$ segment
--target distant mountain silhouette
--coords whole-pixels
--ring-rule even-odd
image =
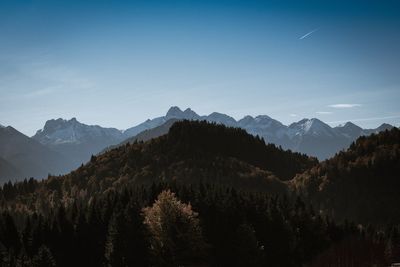
[[[65,173],[71,169],[70,161],[58,153],[53,151],[36,141],[28,137],[9,126],[7,127],[0,128],[0,156],[3,160],[2,166],[8,165],[6,175],[2,171],[2,182],[9,180],[16,180],[26,177],[45,178],[49,173],[54,174],[60,174]],[[13,176],[18,174],[18,177]]]
[[[148,139],[136,138],[136,135],[144,131],[143,136],[150,136],[153,138],[167,133],[167,129],[173,124],[167,122],[172,119],[176,121],[185,119],[192,120],[204,120],[233,127],[238,127],[244,129],[249,133],[264,138],[266,142],[275,144],[281,147],[316,157],[322,160],[329,158],[341,150],[345,149],[354,141],[361,136],[379,132],[394,127],[388,124],[383,124],[379,127],[375,129],[363,129],[353,123],[349,122],[344,125],[333,128],[321,121],[315,118],[311,119],[303,119],[288,126],[265,115],[260,115],[255,117],[247,116],[237,121],[233,118],[225,114],[214,112],[206,116],[201,116],[197,114],[189,108],[184,111],[177,107],[171,107],[164,117],[158,117],[140,124],[125,131],[124,135],[129,137],[122,144],[135,140],[148,140]],[[159,126],[164,125],[161,132]],[[155,132],[150,130],[155,128]],[[134,133],[133,137],[129,136]]]

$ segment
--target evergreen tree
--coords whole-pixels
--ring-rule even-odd
[[[123,223],[124,217],[120,214],[114,214],[111,219],[109,224],[108,231],[107,240],[105,246],[105,252],[106,266],[111,267],[122,267],[127,266],[126,256],[123,253],[124,245],[123,238],[124,240],[123,231]]]

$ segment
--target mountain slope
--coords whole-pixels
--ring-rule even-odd
[[[0,184],[4,183],[6,181],[11,180],[15,180],[22,177],[24,176],[19,172],[17,168],[16,168],[11,164],[4,159],[0,157]]]
[[[338,126],[334,128],[335,130],[345,136],[350,139],[364,135],[368,134],[361,128],[353,123],[349,122],[347,122],[347,123],[341,126]]]
[[[152,139],[159,137],[168,133],[170,129],[175,122],[180,121],[177,119],[171,119],[161,125],[151,129],[145,130],[134,136],[127,139],[120,143],[116,145],[110,146],[103,150],[100,154],[123,145],[125,145],[128,143],[141,142],[145,142]]]
[[[114,128],[105,128],[95,125],[88,125],[78,122],[74,117],[70,120],[66,120],[60,119],[47,121],[43,129],[39,130],[32,138],[51,149],[63,155],[70,160],[73,167],[75,168],[88,161],[92,154],[96,154],[101,151],[107,146],[116,144],[122,141],[124,137],[121,131]]]
[[[70,170],[71,166],[68,160],[58,153],[51,150],[34,140],[22,134],[12,127],[9,126],[4,128],[0,128],[0,157],[16,168],[21,176],[17,177],[10,176],[6,179],[11,179],[29,177],[42,178],[47,177],[48,173],[56,174],[60,174]]]
[[[90,197],[110,190],[127,188],[139,185],[150,185],[154,182],[173,182],[187,184],[212,183],[235,187],[241,190],[261,191],[279,194],[287,192],[287,185],[281,180],[287,180],[316,164],[316,160],[300,154],[281,150],[272,145],[267,145],[260,139],[253,136],[238,128],[228,128],[222,125],[211,124],[206,122],[186,121],[175,122],[170,129],[169,133],[144,143],[128,143],[98,156],[93,156],[90,162],[67,175],[59,177],[52,177],[40,183],[37,193],[32,196],[36,199],[45,199],[56,192],[60,196],[61,192],[65,193],[64,199]],[[32,203],[36,201],[29,197],[27,202]]]
[[[329,158],[333,152],[337,152],[347,147],[351,142],[350,140],[336,131],[328,125],[317,119],[313,118],[314,119],[304,119],[289,126],[288,134],[292,143],[292,149],[295,151],[301,151],[306,154],[313,155],[321,159]]]
[[[188,107],[185,111],[182,111],[179,107],[173,106],[167,112],[165,116],[159,117],[153,119],[149,119],[142,123],[136,126],[130,128],[124,131],[124,134],[125,138],[129,138],[135,136],[140,133],[147,130],[160,126],[168,121],[172,119],[181,120],[187,119],[188,120],[198,120],[202,118]]]
[[[295,178],[290,184],[294,190],[312,201],[315,207],[333,214],[340,219],[350,219],[361,222],[385,222],[389,221],[400,222],[400,207],[396,204],[400,202],[400,197],[399,193],[400,183],[399,175],[400,171],[400,129],[394,128],[368,137],[360,137],[346,152],[341,152],[331,159],[321,163]]]

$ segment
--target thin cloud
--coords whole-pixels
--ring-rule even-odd
[[[303,35],[304,36],[299,37],[299,40],[304,40],[302,39],[306,38],[320,29],[321,28],[317,28],[313,30]]]
[[[23,95],[25,97],[29,98],[33,97],[37,97],[54,93],[56,91],[56,87],[49,87],[51,88],[47,88],[38,90],[31,92],[29,92]]]
[[[290,117],[298,117],[298,114],[297,114],[291,113],[293,114],[289,114]]]
[[[328,106],[328,107],[341,109],[348,108],[360,107],[363,105],[359,104],[345,104],[341,103],[343,104],[333,104]]]
[[[333,124],[338,123],[342,123],[350,121],[353,122],[373,121],[385,120],[390,119],[395,119],[400,118],[400,115],[396,115],[392,116],[388,116],[378,117],[360,118],[356,119],[351,119],[335,121],[327,122]]]
[[[325,111],[317,111],[316,114],[323,115],[328,115],[333,114],[333,112]]]

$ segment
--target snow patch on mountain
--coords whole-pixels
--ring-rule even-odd
[[[298,122],[292,123],[289,127],[288,132],[288,136],[291,138],[298,136],[308,135],[333,137],[337,135],[334,131],[330,126],[315,118],[311,118],[313,119],[303,119]]]
[[[104,128],[97,125],[89,125],[83,124],[79,122],[74,118],[66,120],[60,118],[47,121],[43,129],[39,130],[33,137],[35,139],[44,144],[50,143],[56,145],[56,144],[73,143],[79,144],[91,140],[101,138],[108,138],[118,140],[122,140],[122,131],[114,128]]]

